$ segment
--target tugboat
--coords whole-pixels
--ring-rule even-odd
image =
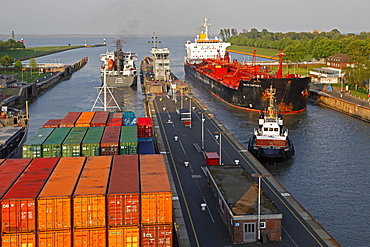
[[[122,51],[122,42],[119,38],[114,41],[116,49],[116,52],[106,52],[106,54],[101,54],[99,59],[103,62],[100,70],[102,83],[104,83],[104,74],[106,77],[106,84],[110,87],[128,87],[137,85],[137,70],[136,66],[134,62],[139,58],[136,53]]]
[[[269,102],[266,113],[262,112],[259,118],[259,125],[258,129],[254,129],[254,133],[253,137],[249,140],[248,147],[249,152],[253,154],[257,159],[266,160],[285,160],[291,158],[295,152],[294,147],[292,142],[288,136],[288,130],[283,127],[283,122],[282,115],[278,114],[274,105],[275,104],[275,100],[276,89],[271,87],[265,90],[266,97],[268,98]]]

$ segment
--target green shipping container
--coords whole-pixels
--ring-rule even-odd
[[[136,125],[134,126],[123,126],[121,127],[120,144],[120,154],[123,155],[129,155],[138,154],[138,147],[137,149],[138,144],[137,131],[137,127]]]
[[[88,129],[88,127],[74,127],[69,133],[62,144],[62,157],[76,157],[81,156],[81,144]]]
[[[103,126],[101,127],[90,127],[85,136],[85,137],[82,142],[81,148],[82,156],[100,156],[100,143],[102,136],[104,132],[104,128]]]
[[[40,128],[29,138],[27,140],[23,145],[22,148],[22,158],[38,158],[42,157],[42,145],[49,135],[53,132],[54,128]]]
[[[42,147],[42,157],[61,157],[62,153],[62,147],[61,147],[64,140],[72,128],[70,127],[67,127],[63,128],[56,128],[53,132],[46,140],[43,144]]]

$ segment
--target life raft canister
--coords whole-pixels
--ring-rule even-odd
[[[114,61],[111,59],[109,59],[108,63],[108,67],[111,71],[113,69],[114,65]]]

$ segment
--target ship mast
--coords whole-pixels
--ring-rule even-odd
[[[266,89],[266,93],[269,100],[269,106],[268,106],[266,119],[270,119],[272,120],[276,118],[274,103],[275,96],[276,92],[276,88],[272,88],[272,86],[269,87],[271,88]]]
[[[212,24],[208,22],[208,18],[205,18],[204,24],[201,26],[204,28],[204,32],[206,36],[205,39],[208,39],[208,27],[212,26],[210,25]]]
[[[108,87],[107,83],[106,82],[106,69],[105,67],[103,74],[104,72],[104,81],[102,87],[97,87],[100,88],[98,95],[95,101],[91,110],[92,112],[95,108],[102,109],[106,112],[108,108],[113,108],[113,109],[117,108],[119,112],[121,109],[119,105],[114,97],[112,92],[111,89],[113,87]],[[115,104],[115,106],[110,106],[110,104],[113,100]],[[98,101],[102,104],[101,106],[97,106]],[[108,94],[109,92],[109,96]]]
[[[282,72],[283,62],[283,58],[285,55],[282,50],[282,49],[279,50],[281,51],[277,54],[279,58],[279,70],[277,72],[277,78],[282,78]]]

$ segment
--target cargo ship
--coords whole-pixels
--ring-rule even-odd
[[[263,111],[259,118],[259,125],[258,129],[255,129],[253,137],[249,140],[248,144],[248,148],[249,152],[253,154],[257,159],[272,160],[283,160],[291,158],[295,152],[294,147],[292,142],[288,136],[288,130],[283,127],[283,121],[282,117],[276,110],[274,105],[276,92],[275,88],[270,87],[267,91],[267,95],[269,104],[265,115]]]
[[[11,158],[17,155],[20,150],[22,145],[27,138],[28,128],[28,121],[27,114],[20,110],[14,108],[6,107],[2,107],[1,111],[0,128],[0,158]]]
[[[102,65],[100,69],[102,83],[104,83],[104,74],[106,77],[106,82],[109,87],[128,87],[137,85],[137,70],[135,62],[138,58],[137,54],[132,52],[126,52],[122,51],[122,47],[123,47],[121,39],[118,38],[115,42],[116,51],[112,52],[107,51],[105,54],[100,54],[100,60],[102,61]]]
[[[157,40],[157,37],[153,36],[151,42],[153,45],[152,49],[150,50],[151,56],[145,56],[141,63],[140,68],[140,78],[142,89],[145,94],[156,93],[167,93],[171,94],[173,92],[189,92],[191,87],[183,81],[181,81],[171,72],[170,65],[170,50],[167,48],[158,48],[157,44],[162,42]]]
[[[300,112],[306,110],[308,98],[309,86],[311,81],[310,77],[303,77],[298,74],[289,74],[283,75],[283,61],[284,53],[280,50],[279,57],[279,68],[277,72],[269,71],[266,66],[256,64],[254,55],[252,63],[241,63],[235,60],[231,61],[230,57],[226,49],[230,44],[223,41],[217,38],[211,39],[208,38],[208,28],[210,25],[207,18],[203,25],[203,31],[196,37],[195,42],[187,41],[185,45],[187,53],[184,64],[185,76],[196,82],[220,99],[233,106],[252,111],[260,111],[266,109],[268,105],[268,99],[266,91],[272,86],[277,90],[276,98],[278,110],[282,114],[291,114]]]

